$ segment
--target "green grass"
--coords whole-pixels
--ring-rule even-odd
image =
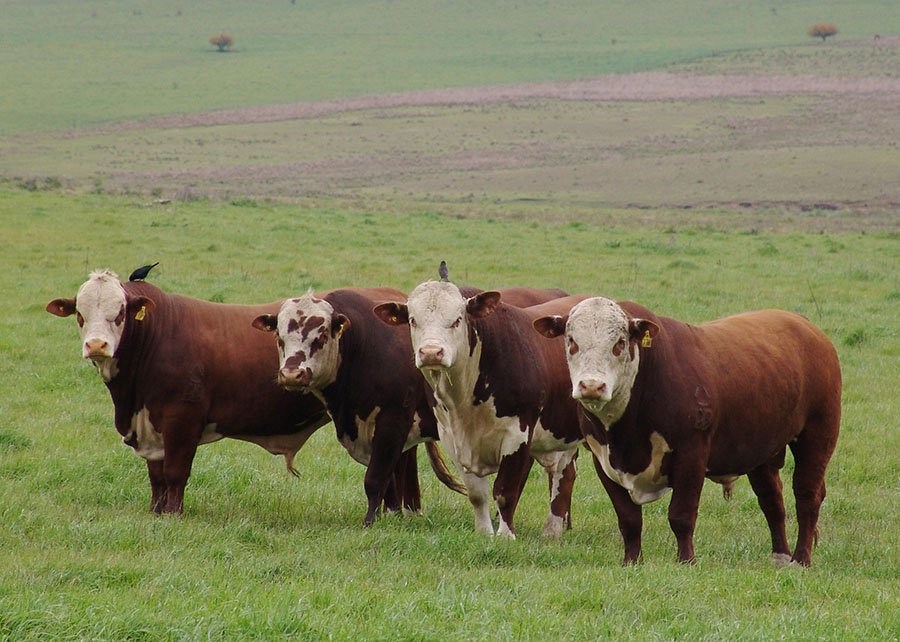
[[[658,221],[644,226],[468,216],[467,207],[387,211],[348,205],[196,202],[146,208],[127,198],[0,189],[0,292],[0,542],[0,638],[19,639],[418,639],[896,639],[900,630],[900,486],[897,385],[900,236],[895,232],[805,232],[803,225],[780,232],[734,227],[731,213],[716,227],[689,213],[647,212]],[[697,565],[679,566],[665,514],[667,499],[645,507],[644,562],[635,568],[620,568],[621,545],[609,501],[583,456],[573,506],[575,528],[558,543],[543,542],[539,534],[546,511],[546,483],[535,470],[517,514],[517,541],[490,540],[473,533],[468,502],[440,486],[421,457],[424,515],[386,518],[364,531],[362,474],[325,427],[298,456],[299,481],[286,474],[280,461],[248,443],[222,442],[199,449],[182,518],[151,517],[145,468],[112,429],[112,406],[94,370],[80,361],[75,324],[44,312],[47,300],[72,295],[92,267],[110,267],[123,274],[150,260],[161,260],[152,281],[169,290],[229,302],[268,301],[316,287],[384,284],[406,289],[433,275],[442,257],[456,280],[481,286],[536,285],[635,299],[664,314],[696,322],[743,310],[774,306],[802,312],[823,328],[838,348],[845,381],[842,434],[830,470],[812,569],[778,569],[769,564],[769,535],[747,481],[740,480],[730,503],[712,483],[704,490],[697,532]]]
[[[571,78],[654,69],[719,53],[807,43],[806,29],[813,21],[828,20],[838,25],[841,39],[897,34],[900,29],[900,13],[892,0],[872,0],[850,3],[833,0],[770,4],[697,0],[649,2],[571,0],[550,4],[542,0],[499,2],[412,0],[301,1],[188,3],[176,0],[154,2],[94,0],[74,3],[63,0],[15,0],[4,3],[0,37],[5,52],[0,59],[0,134],[52,129],[80,128],[114,120],[242,106],[293,102],[415,89]],[[236,38],[234,52],[220,55],[206,39],[224,30]]]

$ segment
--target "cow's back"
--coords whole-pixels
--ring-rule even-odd
[[[179,401],[193,406],[203,414],[206,425],[215,424],[214,431],[223,436],[289,434],[297,431],[297,423],[322,410],[320,403],[309,395],[291,395],[276,384],[274,374],[278,367],[277,349],[271,337],[252,328],[252,322],[258,315],[277,313],[280,302],[258,305],[238,305],[215,303],[178,295],[168,294],[147,283],[129,282],[125,286],[128,292],[150,297],[156,305],[146,318],[153,334],[153,351],[141,361],[143,389],[139,393],[150,403]]]
[[[712,475],[747,471],[779,452],[815,418],[820,418],[825,430],[836,432],[839,426],[841,378],[836,352],[824,333],[802,316],[779,310],[766,310],[736,315],[697,326],[660,317],[661,331],[644,355],[649,356],[656,372],[656,388],[667,401],[661,405],[676,411],[686,430],[714,431],[708,468]],[[753,448],[735,449],[735,443],[754,444]],[[665,368],[659,368],[660,356],[664,356]]]

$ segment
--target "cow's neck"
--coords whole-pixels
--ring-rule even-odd
[[[458,413],[461,408],[473,405],[475,386],[478,379],[482,348],[482,343],[477,338],[473,349],[460,350],[454,363],[447,369],[426,370],[422,371],[427,381],[433,390],[436,400],[454,414]]]
[[[115,376],[105,382],[116,406],[129,414],[128,419],[145,405],[145,397],[148,390],[146,383],[152,383],[157,374],[150,365],[157,361],[156,356],[158,337],[168,335],[172,337],[177,336],[173,333],[166,333],[164,327],[169,321],[169,314],[172,304],[168,296],[161,292],[154,294],[155,308],[140,321],[131,318],[127,321],[125,330],[115,355],[117,371]]]
[[[651,429],[642,416],[642,399],[644,390],[646,390],[651,373],[650,363],[644,363],[642,367],[637,367],[628,374],[611,401],[598,413],[593,413],[602,423],[606,440],[612,450],[617,450],[650,447],[649,437]],[[636,366],[640,366],[640,358],[636,355]]]
[[[368,353],[365,343],[357,338],[358,333],[352,330],[341,337],[338,352],[339,363],[334,381],[318,391],[312,391],[326,406],[333,421],[337,423],[358,404],[360,395],[371,389],[371,383],[360,379],[369,371],[361,367],[351,367],[351,363],[356,364],[365,363]],[[351,423],[353,416],[348,416]]]

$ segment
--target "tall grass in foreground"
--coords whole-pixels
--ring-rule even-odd
[[[718,231],[685,225],[667,230],[456,218],[428,213],[398,214],[289,206],[197,203],[145,208],[121,199],[0,191],[0,292],[0,639],[196,639],[200,638],[395,639],[895,639],[900,631],[898,410],[897,381],[900,236],[891,234]],[[698,563],[689,567],[675,563],[675,544],[666,520],[667,499],[645,507],[644,563],[621,568],[621,543],[609,503],[583,452],[573,506],[574,529],[558,543],[541,541],[547,482],[535,470],[517,514],[518,540],[491,540],[473,533],[468,502],[442,487],[421,460],[424,512],[421,516],[387,517],[363,531],[362,469],[343,452],[327,426],[298,455],[299,481],[286,474],[280,461],[248,443],[224,442],[200,448],[189,485],[184,518],[151,517],[145,469],[112,429],[112,406],[95,372],[80,360],[74,323],[49,316],[42,308],[53,297],[72,294],[93,267],[110,267],[123,274],[150,260],[162,261],[151,279],[166,290],[228,302],[267,301],[315,288],[382,283],[406,290],[435,273],[438,260],[447,259],[454,279],[484,287],[525,284],[639,300],[661,314],[698,322],[741,310],[776,306],[801,312],[823,327],[839,350],[845,379],[842,434],[829,473],[813,569],[777,569],[769,563],[769,533],[747,482],[741,479],[730,503],[712,483],[704,490],[696,539]],[[789,458],[785,471],[788,512],[792,513]],[[792,538],[797,524],[791,513],[787,527]]]

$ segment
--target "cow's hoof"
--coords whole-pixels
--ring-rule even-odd
[[[565,530],[566,526],[563,519],[555,516],[548,517],[548,519],[542,531],[542,537],[550,539],[555,539],[557,540],[561,538]]]

